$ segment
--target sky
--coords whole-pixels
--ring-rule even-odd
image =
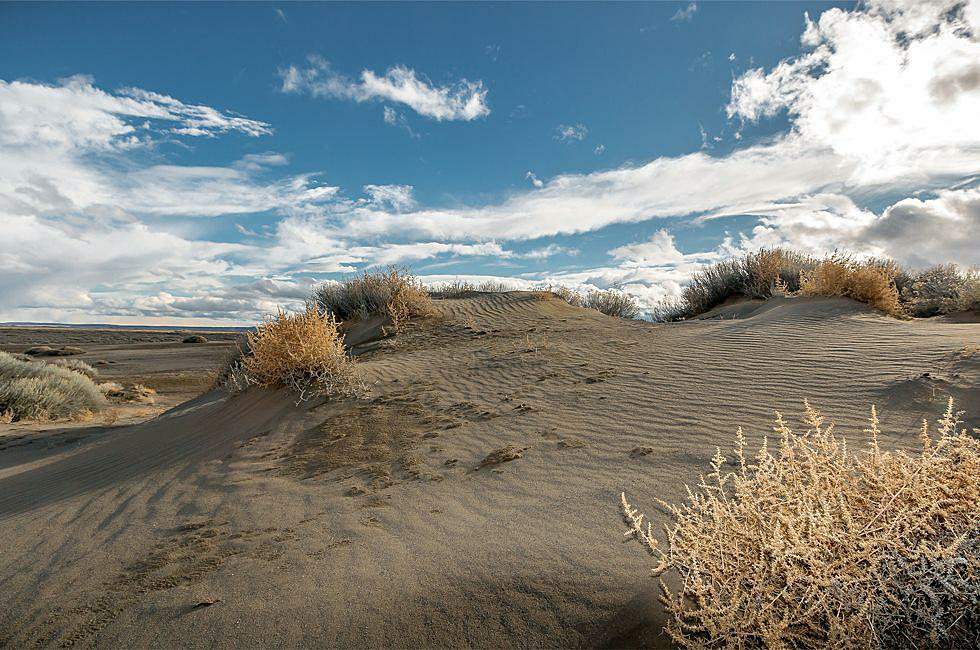
[[[724,2],[481,4],[206,3],[78,4],[0,3],[0,321],[193,325],[250,324],[278,308],[298,308],[312,285],[393,264],[407,267],[426,282],[499,279],[518,289],[560,284],[579,289],[615,289],[635,295],[644,309],[679,293],[692,274],[712,263],[764,247],[789,246],[817,254],[843,250],[858,256],[886,255],[915,268],[942,262],[980,266],[980,0],[873,0],[864,3]]]

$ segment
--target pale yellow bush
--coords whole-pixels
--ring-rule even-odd
[[[847,297],[862,302],[893,316],[903,316],[904,312],[893,278],[897,272],[897,266],[890,262],[884,263],[872,260],[863,262],[855,261],[845,256],[835,255],[827,259],[821,261],[811,270],[802,272],[800,284],[800,294],[806,296],[836,296]]]
[[[297,314],[287,314],[281,311],[258,326],[256,332],[246,334],[250,353],[241,360],[241,368],[249,384],[270,388],[287,387],[297,392],[301,401],[317,395],[351,394],[356,388],[354,362],[346,353],[336,321],[331,314],[321,315],[314,307]]]
[[[766,440],[752,461],[745,457],[743,433],[738,429],[733,471],[726,470],[727,459],[717,452],[709,472],[681,506],[663,503],[673,520],[664,527],[667,544],[661,547],[644,517],[622,496],[622,505],[629,528],[626,534],[638,538],[657,559],[656,574],[672,571],[681,586],[674,592],[661,580],[662,598],[668,614],[666,630],[675,642],[685,647],[858,648],[893,647],[975,647],[980,611],[980,442],[963,430],[951,399],[934,439],[923,421],[920,452],[884,451],[878,446],[878,416],[872,407],[867,451],[853,453],[816,410],[805,404],[807,432],[795,434],[777,412],[774,430],[779,438],[776,452],[769,451]]]

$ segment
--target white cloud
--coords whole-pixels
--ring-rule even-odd
[[[397,65],[390,68],[381,76],[369,70],[362,70],[359,80],[354,80],[333,71],[327,61],[317,56],[310,56],[308,68],[300,68],[293,66],[280,70],[282,92],[307,93],[313,96],[352,100],[357,102],[374,101],[387,101],[406,105],[419,114],[439,121],[458,120],[469,121],[488,116],[490,111],[486,101],[487,91],[484,87],[482,81],[472,82],[462,79],[449,86],[437,86],[408,67]]]
[[[363,189],[366,194],[370,197],[369,202],[373,205],[381,207],[387,206],[396,211],[400,211],[408,209],[415,206],[415,201],[413,197],[413,192],[414,188],[410,185],[366,185]]]
[[[556,127],[555,132],[554,139],[564,142],[580,141],[584,140],[587,135],[588,131],[587,127],[580,123],[571,125],[561,124]]]
[[[692,20],[694,15],[698,10],[698,6],[695,2],[691,2],[685,7],[677,10],[669,20],[676,22],[688,22]]]
[[[855,162],[853,181],[864,183],[885,182],[897,176],[954,175],[966,170],[975,171],[980,148],[980,134],[976,117],[980,103],[980,48],[977,0],[972,0],[965,10],[954,2],[928,3],[870,2],[867,11],[826,10],[817,21],[809,21],[801,41],[808,52],[796,58],[784,60],[770,71],[752,69],[734,81],[728,113],[751,122],[786,110],[793,119],[795,132],[814,147],[828,147],[844,159]]]
[[[384,106],[383,111],[383,119],[386,124],[404,129],[412,138],[418,138],[422,137],[412,129],[405,115],[388,106]]]
[[[601,155],[605,152],[606,148],[605,145],[600,143],[594,148],[593,153],[596,155]]]
[[[534,173],[533,171],[528,171],[524,177],[531,182],[532,186],[539,189],[544,186],[544,182],[539,179]]]
[[[114,94],[95,88],[90,77],[79,75],[63,80],[58,86],[19,81],[8,82],[0,79],[0,146],[11,147],[73,149],[123,149],[149,143],[165,129],[182,135],[209,136],[236,131],[254,137],[271,134],[271,127],[266,123],[229,114],[207,106],[187,104],[168,96],[133,88],[124,89]]]

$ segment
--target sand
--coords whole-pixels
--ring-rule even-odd
[[[796,421],[805,396],[859,441],[869,405],[878,404],[887,446],[913,446],[920,418],[935,419],[950,394],[969,412],[971,426],[980,426],[980,354],[963,354],[980,342],[980,324],[968,322],[894,320],[845,299],[781,299],[730,309],[710,320],[662,325],[608,318],[542,294],[516,292],[437,302],[441,317],[410,325],[395,337],[375,342],[358,329],[358,361],[368,391],[362,399],[302,403],[284,391],[208,392],[140,424],[103,429],[64,447],[36,444],[5,450],[0,436],[0,644],[166,647],[328,646],[333,647],[521,647],[661,645],[649,559],[635,543],[625,543],[617,498],[622,490],[656,519],[655,497],[678,501],[718,446],[729,448],[738,424],[756,444],[778,408]],[[182,373],[182,348],[159,356],[168,373]],[[120,342],[118,355],[142,355],[152,376],[150,354]],[[198,358],[189,374],[206,372]]]

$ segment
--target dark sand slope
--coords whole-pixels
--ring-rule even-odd
[[[718,446],[729,447],[739,423],[755,443],[777,407],[795,418],[804,396],[850,430],[860,431],[869,404],[878,403],[890,445],[913,445],[920,417],[935,418],[950,393],[970,412],[972,426],[980,426],[980,355],[962,355],[965,346],[980,343],[980,325],[887,319],[845,299],[775,300],[741,318],[662,325],[616,320],[535,294],[511,293],[437,302],[445,318],[416,326],[361,353],[359,362],[371,394],[363,400],[295,406],[285,393],[208,394],[140,426],[117,429],[71,455],[41,465],[42,448],[0,477],[0,641],[8,645],[191,646],[551,646],[651,642],[648,561],[636,544],[624,544],[617,498],[622,489],[655,516],[654,497],[679,500]]]

